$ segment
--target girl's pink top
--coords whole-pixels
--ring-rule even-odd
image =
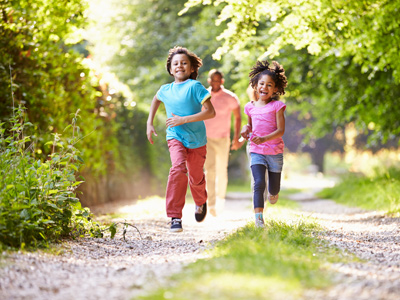
[[[247,103],[244,108],[244,113],[251,117],[252,123],[252,134],[250,139],[255,136],[265,136],[277,130],[276,113],[281,109],[286,110],[286,105],[282,102],[277,100],[273,100],[262,107],[255,107],[252,102]],[[283,153],[284,147],[284,143],[281,137],[263,143],[259,145],[257,145],[250,140],[250,153],[255,153],[267,155],[273,155]]]

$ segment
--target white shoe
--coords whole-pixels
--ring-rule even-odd
[[[255,227],[258,228],[264,228],[265,224],[264,225],[264,220],[261,218],[257,218],[259,219],[256,219],[255,223]]]

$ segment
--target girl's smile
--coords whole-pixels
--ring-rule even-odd
[[[187,55],[185,54],[177,54],[173,56],[171,63],[171,67],[170,71],[173,76],[174,76],[175,80],[175,82],[182,82],[188,79],[194,70]]]
[[[259,80],[256,89],[257,92],[260,100],[269,102],[272,96],[276,93],[278,89],[275,87],[275,83],[269,75],[262,75]]]

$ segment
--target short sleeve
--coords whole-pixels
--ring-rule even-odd
[[[247,103],[244,108],[244,113],[249,116],[250,116],[250,112],[249,109],[250,111],[249,107],[249,103]]]
[[[195,85],[194,84],[195,90],[196,99],[202,104],[207,100],[208,100],[211,98],[211,94],[210,93],[201,83],[197,81]]]
[[[282,108],[284,112],[286,108],[286,104],[280,101],[278,101],[276,102],[276,106],[275,108],[276,112],[280,111]]]
[[[232,93],[231,109],[232,110],[234,110],[238,108],[239,107],[240,109],[240,103],[239,99],[236,94],[234,94]]]
[[[164,102],[164,96],[163,89],[164,85],[160,87],[156,94],[156,97],[159,101]]]

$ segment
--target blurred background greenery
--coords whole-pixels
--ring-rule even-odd
[[[400,155],[398,150],[400,126],[398,99],[400,94],[400,62],[398,58],[400,39],[399,0],[335,1],[289,1],[249,0],[245,1],[151,0],[73,0],[65,1],[43,0],[0,0],[0,120],[10,118],[13,107],[23,103],[27,108],[27,119],[34,125],[31,135],[36,144],[34,156],[45,159],[50,150],[44,146],[53,133],[61,133],[70,121],[70,113],[81,110],[80,128],[84,136],[79,145],[85,164],[80,171],[86,182],[80,187],[82,203],[88,206],[101,203],[164,193],[170,164],[165,138],[165,114],[158,113],[156,123],[159,136],[151,147],[145,135],[149,104],[160,86],[173,80],[164,69],[168,50],[175,45],[185,46],[202,58],[204,64],[199,73],[199,80],[206,86],[206,73],[213,68],[220,68],[226,77],[225,86],[239,96],[242,106],[247,102],[248,72],[257,59],[275,59],[285,67],[289,82],[286,95],[282,99],[287,103],[285,143],[286,147],[285,176],[298,172],[335,176],[348,173],[371,175],[375,170],[398,166]],[[249,182],[246,152],[243,148],[230,154],[229,176],[232,182]],[[243,124],[248,121],[243,113]]]

